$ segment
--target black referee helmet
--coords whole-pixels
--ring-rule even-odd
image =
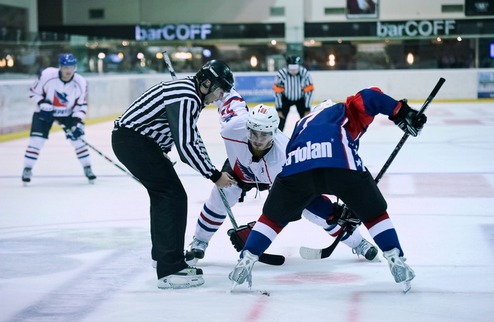
[[[210,92],[214,91],[218,87],[222,89],[226,92],[229,92],[232,88],[234,84],[234,80],[233,75],[228,65],[224,62],[220,60],[211,60],[204,65],[196,74],[196,76],[200,84],[207,80],[211,81],[212,85],[210,88]]]
[[[298,56],[288,56],[286,59],[287,66],[288,65],[301,65],[301,58]]]

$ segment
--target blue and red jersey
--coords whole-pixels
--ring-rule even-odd
[[[286,150],[286,160],[281,173],[279,175],[283,177],[317,168],[342,168],[360,171],[364,171],[365,167],[358,153],[359,138],[363,135],[377,114],[394,115],[401,106],[400,102],[383,93],[379,88],[374,87],[362,90],[355,95],[347,98],[346,102],[324,107],[308,115],[297,122]]]

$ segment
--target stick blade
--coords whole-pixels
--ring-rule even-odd
[[[283,265],[285,261],[285,257],[283,255],[271,254],[264,253],[260,256],[259,261],[261,262],[270,265],[279,266]]]
[[[311,260],[321,259],[322,257],[322,249],[315,249],[307,247],[302,247],[304,246],[300,247],[299,252],[300,256],[304,259]]]

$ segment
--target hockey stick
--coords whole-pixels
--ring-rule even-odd
[[[301,247],[299,251],[302,258],[307,259],[320,259],[329,257],[335,249],[338,244],[341,240],[344,234],[348,229],[352,223],[348,221],[345,221],[337,237],[333,243],[329,246],[325,248],[321,249],[316,249],[305,247]],[[410,134],[405,133],[395,148],[374,180],[375,180],[376,184],[380,181],[384,174],[387,170],[398,153],[401,149],[408,138]],[[444,83],[445,79],[441,77],[438,81],[428,97],[424,102],[421,108],[417,113],[416,117],[424,113],[429,104],[430,104]],[[346,207],[345,205],[345,210],[349,211]]]
[[[265,253],[260,256],[259,261],[271,265],[282,265],[285,260],[284,256],[280,255],[267,254]],[[234,229],[237,230],[239,226],[237,224],[232,211],[229,205],[225,195],[222,189],[218,188],[219,193],[223,203],[227,211],[228,216],[231,222]],[[173,80],[177,80],[177,77],[168,54],[166,50],[162,53],[163,55],[163,59],[168,70]]]
[[[172,63],[169,56],[168,57],[168,52],[165,50],[163,53],[163,59],[165,62],[166,67],[170,73],[170,76],[171,74],[173,80],[176,80],[177,78],[177,74],[176,76],[175,71],[173,68]]]
[[[122,167],[116,163],[103,153],[95,147],[87,142],[87,141],[81,138],[78,139],[80,140],[90,148],[105,159],[118,168],[137,181],[140,182],[140,181],[127,170]],[[59,123],[62,129],[66,134],[68,136],[72,137],[72,133],[69,129],[68,130],[64,124]]]
[[[266,264],[279,266],[283,264],[285,261],[285,257],[282,255],[264,253],[259,256],[259,261]],[[225,207],[227,211],[228,216],[231,222],[234,229],[238,230],[239,227],[235,219],[232,211],[229,205],[223,190],[220,188],[218,188],[218,191]]]
[[[378,174],[375,179],[376,183],[380,181],[382,177],[387,170],[394,159],[410,135],[407,133],[405,133],[391,154],[382,168]],[[444,83],[445,79],[441,77],[437,83],[428,97],[423,104],[421,108],[418,112],[415,118],[424,113],[426,109],[431,102],[434,98]]]
[[[237,230],[238,230],[239,227],[235,219],[232,211],[229,205],[223,190],[221,189],[223,188],[218,188],[218,191],[222,200],[223,203],[227,211],[228,216],[231,222],[234,229]]]
[[[346,232],[351,233],[356,229],[361,222],[358,218],[352,217],[349,209],[344,205],[343,211],[341,217],[338,221],[338,224],[342,227],[336,238],[331,245],[325,248],[321,249],[315,249],[303,246],[299,248],[299,253],[302,258],[309,260],[320,259],[329,257],[335,249],[345,234]]]

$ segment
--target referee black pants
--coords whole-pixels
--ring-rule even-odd
[[[302,98],[298,100],[293,101],[288,99],[287,97],[283,95],[282,98],[282,106],[281,111],[284,117],[280,119],[280,123],[278,127],[280,131],[283,131],[284,127],[285,127],[286,119],[290,111],[291,106],[295,105],[300,118],[304,117],[306,112],[310,112],[310,109],[306,109],[305,102],[305,98]]]
[[[138,179],[147,190],[150,198],[150,227],[152,246],[151,254],[153,259],[157,261],[157,279],[177,272],[188,266],[184,260],[184,240],[186,228],[187,212],[187,197],[186,192],[170,160],[166,158],[158,145],[153,141],[129,129],[117,128],[112,131],[112,148],[119,161]]]

